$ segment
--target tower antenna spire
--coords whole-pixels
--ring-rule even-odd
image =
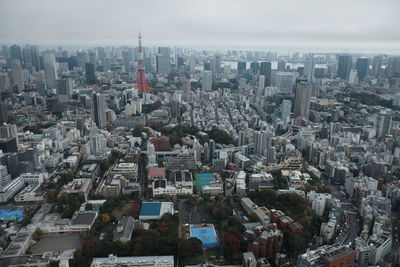
[[[135,88],[144,92],[148,93],[152,91],[152,90],[148,84],[147,81],[145,73],[144,60],[143,54],[142,41],[141,30],[139,30],[138,39],[138,61],[136,77],[136,84]]]

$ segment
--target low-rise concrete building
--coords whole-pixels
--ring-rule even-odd
[[[84,197],[85,201],[87,201],[89,194],[92,189],[93,185],[92,184],[92,180],[87,178],[88,179],[75,179],[67,184],[68,185],[64,185],[60,192],[60,195],[67,194],[75,194]]]

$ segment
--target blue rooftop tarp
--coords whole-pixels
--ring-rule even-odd
[[[139,216],[156,216],[160,215],[161,205],[163,203],[159,202],[143,202],[141,208]]]
[[[202,241],[202,247],[209,248],[217,247],[219,246],[219,242],[216,235],[213,227],[207,226],[197,227],[193,225],[190,225],[191,235],[191,237],[194,237]]]
[[[22,221],[23,219],[23,211],[16,209],[0,209],[0,220],[13,220]]]

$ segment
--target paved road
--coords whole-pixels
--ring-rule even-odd
[[[339,234],[334,241],[342,244],[346,244],[353,243],[358,234],[360,228],[359,213],[358,209],[351,203],[349,199],[339,187],[331,184],[327,178],[322,178],[323,184],[329,188],[332,192],[332,195],[336,198],[340,200],[340,205],[341,209],[340,209],[342,216],[339,221],[339,228],[341,232]]]
[[[190,217],[190,223],[193,224],[197,224],[201,223],[199,210],[198,206],[194,206],[191,210]]]

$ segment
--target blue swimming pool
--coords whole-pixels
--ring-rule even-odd
[[[141,208],[139,217],[140,216],[159,216],[160,214],[161,207],[162,203],[160,202],[143,202]]]
[[[202,241],[202,246],[208,248],[214,247],[218,247],[219,246],[219,242],[215,232],[215,230],[213,226],[203,226],[199,227],[194,225],[190,225],[191,238],[192,237],[193,237],[197,238]]]

